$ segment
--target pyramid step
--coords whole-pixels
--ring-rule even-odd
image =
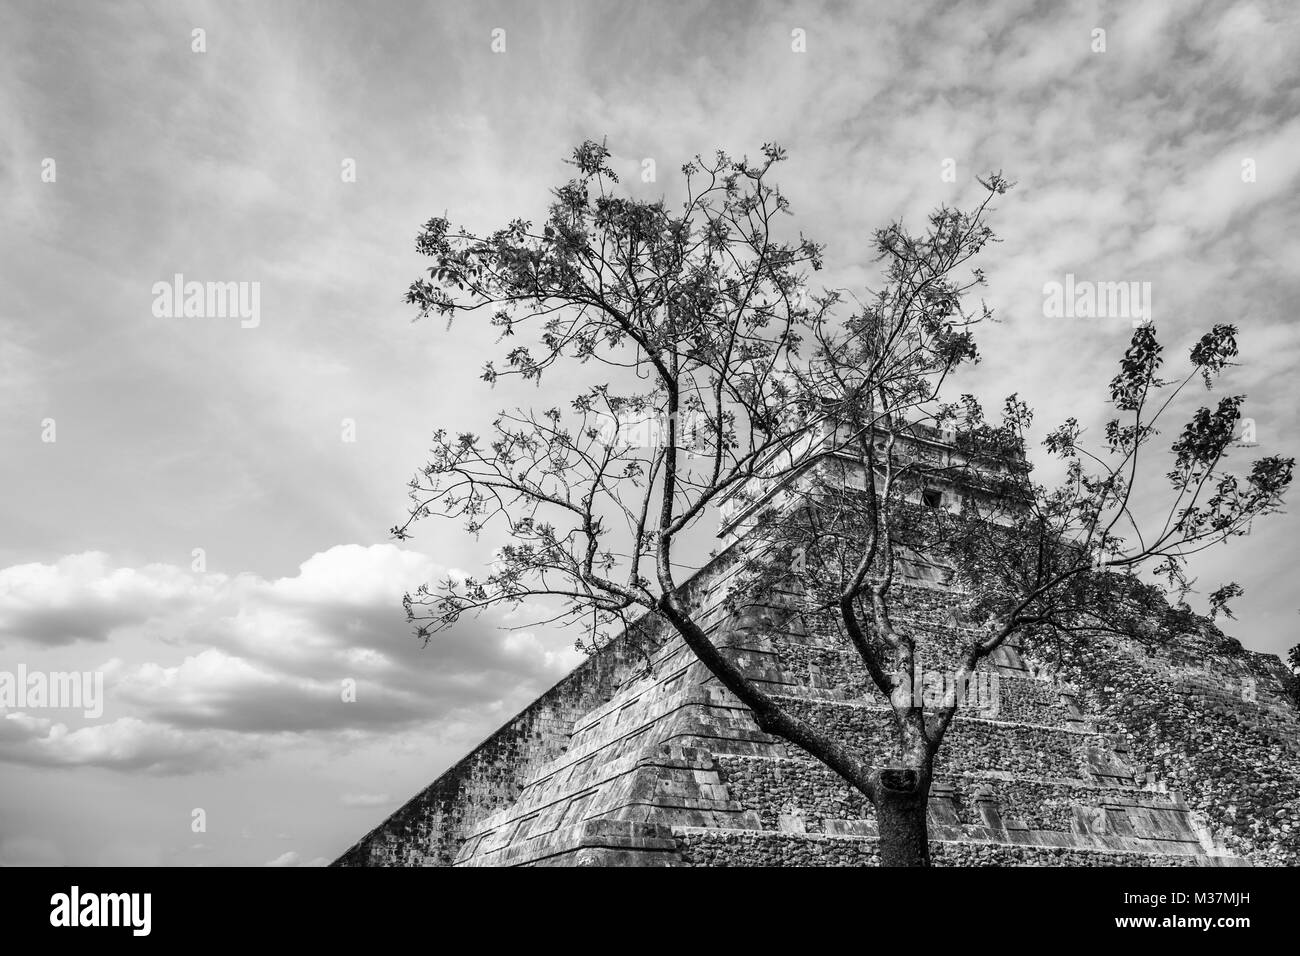
[[[853,833],[821,834],[673,827],[683,864],[690,866],[874,866],[880,863],[877,837]],[[936,866],[1119,866],[1245,866],[1248,862],[1231,856],[1209,856],[1167,850],[1154,843],[1119,845],[1105,847],[1072,845],[1068,842],[1018,843],[974,839],[930,840],[931,863]]]

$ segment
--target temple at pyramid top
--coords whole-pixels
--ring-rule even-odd
[[[893,443],[887,452],[901,463],[917,462],[926,476],[925,482],[903,496],[914,505],[960,509],[971,497],[987,504],[990,493],[987,479],[1026,471],[1027,465],[1022,450],[1011,449],[1002,454],[974,453],[962,447],[955,430],[916,422],[892,430]],[[766,508],[780,508],[806,491],[810,471],[850,489],[865,489],[866,468],[860,455],[847,448],[777,481],[755,478],[724,493],[719,500],[720,525],[718,536],[728,545],[744,534],[754,517]],[[848,444],[843,427],[830,423],[811,439],[811,444],[837,448]],[[794,453],[772,453],[773,471],[784,470],[781,466],[798,462],[807,453],[802,449]],[[879,454],[884,455],[889,434],[883,426],[867,436]],[[1003,502],[1001,507],[1010,513],[1015,510],[1013,502]],[[880,490],[881,478],[877,475],[876,484]]]

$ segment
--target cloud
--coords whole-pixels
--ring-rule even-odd
[[[356,679],[318,680],[284,673],[212,647],[171,668],[148,662],[123,677],[116,689],[123,699],[144,709],[155,720],[182,728],[220,728],[242,731],[267,732],[360,729],[378,729],[428,718],[434,708],[426,695],[395,689],[377,681],[356,681],[356,695],[346,692],[344,681]]]
[[[101,552],[87,552],[66,556],[53,564],[30,563],[0,569],[0,635],[48,646],[67,644],[80,640],[106,641],[115,630],[187,609],[198,602],[211,601],[222,582],[220,575],[202,581],[174,566],[154,564],[137,569],[109,567],[109,556]]]
[[[117,567],[101,552],[70,556],[49,565],[29,565],[1,570],[3,628],[41,647],[62,644],[71,631],[50,621],[79,619],[79,633],[100,639],[130,624],[152,621],[193,649],[177,662],[114,659],[99,667],[106,675],[107,721],[74,728],[33,713],[5,713],[0,721],[0,759],[40,766],[86,765],[165,774],[201,772],[267,754],[304,737],[355,740],[427,724],[448,727],[481,726],[559,677],[580,659],[564,642],[547,643],[530,633],[491,627],[485,619],[469,619],[424,649],[412,635],[399,602],[402,592],[447,573],[424,555],[386,544],[337,546],[303,561],[296,574],[268,580],[255,575],[191,574],[173,566]],[[138,645],[148,654],[158,645],[148,642]]]
[[[253,712],[239,720],[252,723],[258,712],[270,715],[287,711],[273,699],[256,700],[255,686],[275,693],[265,676],[276,674],[282,694],[303,701],[302,713],[314,713],[321,726],[395,724],[442,716],[499,702],[519,685],[558,678],[580,660],[564,640],[553,638],[549,644],[531,633],[494,626],[493,617],[468,618],[424,647],[412,634],[399,602],[403,593],[419,584],[444,579],[448,570],[419,553],[388,545],[336,546],[303,562],[296,575],[268,581],[242,578],[237,612],[217,622],[208,638],[228,653],[256,663],[261,673],[246,670],[242,675]],[[196,662],[173,679],[177,687],[191,686],[195,680],[214,688],[224,675],[231,680],[229,663],[212,658],[201,668]],[[357,697],[346,717],[336,708],[319,706],[336,700],[341,680],[356,681]],[[173,678],[155,674],[150,680]]]
[[[228,733],[191,732],[134,717],[124,717],[105,723],[71,729],[65,724],[31,717],[25,713],[0,713],[0,759],[35,766],[57,767],[92,766],[117,770],[168,774],[187,773],[216,769],[261,753],[265,746],[261,741]]]
[[[1300,171],[1300,118],[1278,128],[1240,135],[1231,143],[1219,149],[1207,159],[1188,169],[1186,174],[1164,191],[1154,219],[1157,223],[1185,225],[1199,235],[1220,235],[1235,217],[1259,216],[1257,210],[1290,189]],[[1245,180],[1243,163],[1253,164],[1253,178]]]

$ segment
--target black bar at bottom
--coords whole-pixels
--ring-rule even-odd
[[[455,870],[0,868],[0,923],[8,943],[39,937],[44,943],[75,935],[77,944],[135,945],[234,942],[398,946],[404,936],[423,949],[516,943],[529,947],[601,942],[601,949],[637,949],[703,945],[702,932],[730,948],[747,939],[769,945],[784,937],[797,937],[802,949],[835,944],[868,947],[891,939],[908,946],[992,944],[1103,940],[1172,941],[1194,933],[1228,946],[1255,932],[1282,934],[1292,922],[1294,869],[933,869],[919,872],[872,869],[741,869],[560,871],[464,869]]]

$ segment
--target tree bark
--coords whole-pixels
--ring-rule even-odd
[[[881,867],[922,867],[930,865],[927,812],[931,776],[928,767],[919,770],[899,767],[882,769],[878,773],[875,804],[877,815]]]

